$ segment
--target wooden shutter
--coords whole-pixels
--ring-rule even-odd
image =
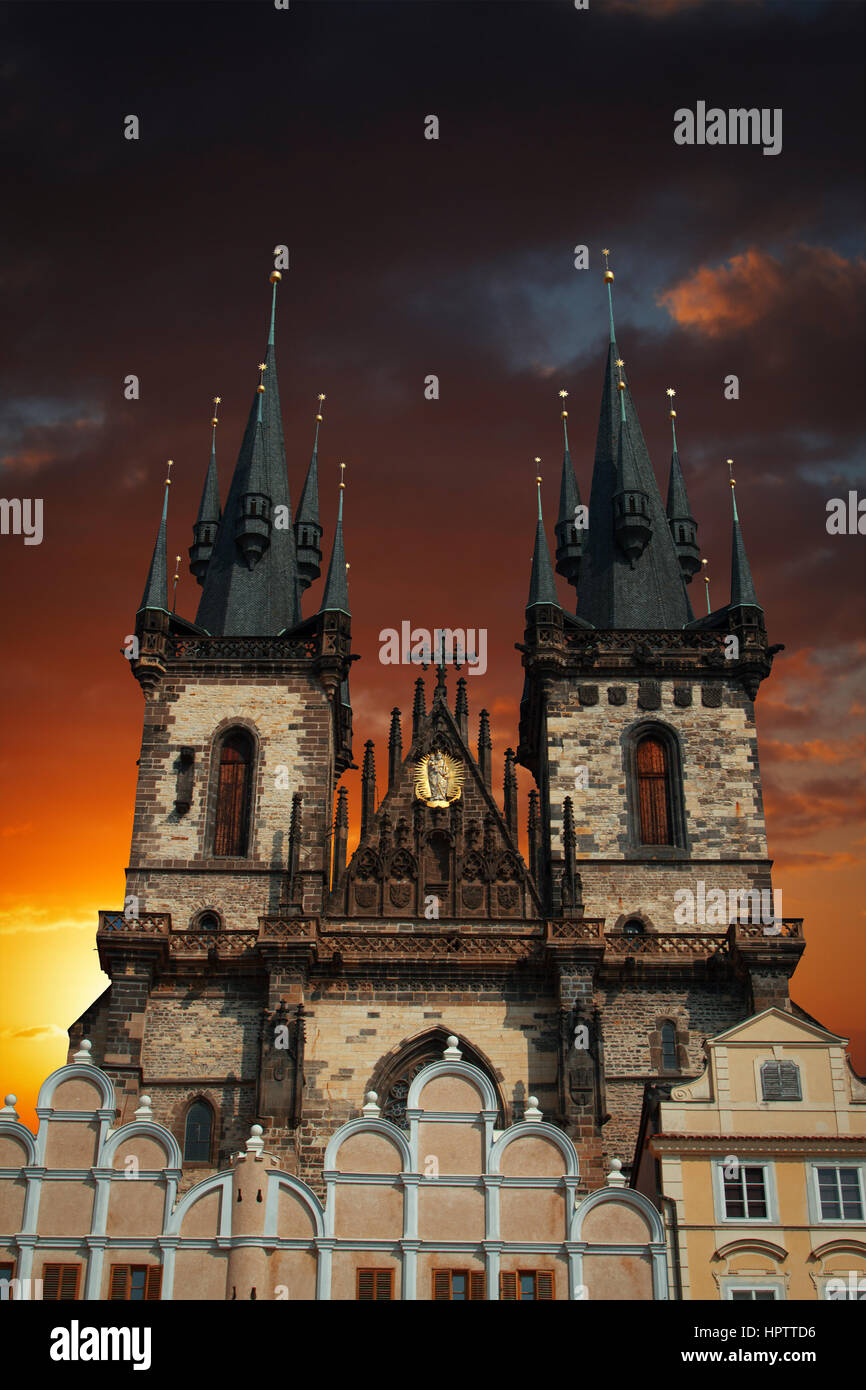
[[[160,1265],[147,1266],[145,1293],[145,1301],[159,1301],[161,1294],[161,1281],[162,1269]]]
[[[438,1301],[442,1300],[451,1301],[451,1270],[434,1269],[433,1274],[433,1300]]]
[[[215,856],[244,856],[247,851],[247,833],[249,790],[251,759],[248,741],[242,736],[226,738],[221,748],[218,785],[214,850]]]
[[[469,1276],[469,1285],[468,1296],[469,1300],[486,1300],[486,1275],[482,1272],[470,1271]]]
[[[670,829],[667,756],[664,745],[657,738],[647,737],[639,743],[636,752],[641,840],[645,844],[672,844]]]
[[[500,1300],[517,1300],[517,1277],[515,1272],[500,1272]]]
[[[553,1274],[549,1271],[538,1271],[536,1277],[536,1296],[537,1300],[554,1300],[554,1291]]]
[[[108,1297],[109,1301],[118,1300],[128,1300],[129,1296],[131,1280],[131,1267],[127,1265],[112,1265],[110,1273],[110,1283]]]
[[[393,1297],[393,1269],[357,1269],[357,1299],[365,1301],[391,1301]]]
[[[43,1267],[43,1299],[62,1300],[72,1300],[77,1297],[78,1279],[80,1266],[76,1264],[48,1264]]]

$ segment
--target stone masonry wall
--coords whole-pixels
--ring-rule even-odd
[[[549,775],[552,852],[562,857],[562,804],[567,795],[574,805],[578,869],[583,879],[585,916],[605,918],[608,929],[623,913],[643,911],[663,929],[685,930],[673,922],[674,890],[704,880],[706,888],[745,890],[771,886],[752,703],[736,682],[660,681],[661,708],[649,711],[637,705],[640,680],[616,678],[589,688],[572,681],[555,682],[548,704]],[[668,854],[644,858],[630,840],[624,736],[644,720],[666,724],[679,735],[682,752],[685,827],[689,849],[681,860]],[[702,703],[703,686],[721,688],[721,705],[709,708]],[[588,786],[576,788],[575,774],[578,767],[587,768]],[[674,691],[690,692],[690,705],[675,704]],[[582,702],[581,694],[597,690],[597,704]],[[611,690],[623,703],[609,703]]]
[[[191,680],[166,678],[146,706],[127,893],[138,895],[140,911],[171,911],[174,926],[187,926],[195,914],[207,906],[223,914],[225,926],[255,929],[258,915],[277,910],[282,880],[271,875],[285,873],[293,792],[303,793],[303,832],[300,869],[314,877],[328,873],[324,849],[332,815],[333,761],[331,712],[325,691],[314,677],[301,675],[239,679],[204,675]],[[214,737],[236,722],[250,730],[258,740],[249,858],[228,860],[211,858],[212,818],[218,768],[213,753]],[[195,751],[191,809],[181,816],[175,808],[178,756],[183,745]],[[287,787],[277,785],[279,766],[288,768]],[[322,890],[305,908],[317,910]]]

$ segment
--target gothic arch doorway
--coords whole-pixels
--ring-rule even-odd
[[[376,1091],[382,1115],[400,1128],[407,1129],[406,1104],[410,1085],[415,1076],[429,1063],[442,1060],[450,1030],[440,1026],[403,1042],[383,1059],[374,1073],[370,1088]],[[487,1057],[461,1037],[457,1043],[462,1053],[462,1060],[476,1066],[486,1075],[494,1089],[498,1102],[496,1128],[504,1129],[508,1122],[500,1079]]]

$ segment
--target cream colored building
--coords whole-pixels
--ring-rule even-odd
[[[848,1041],[827,1031],[805,1015],[770,1008],[706,1041],[707,1066],[697,1080],[648,1088],[635,1159],[635,1186],[663,1211],[668,1233],[672,1298],[737,1300],[866,1298],[866,1085],[854,1072],[845,1051]]]

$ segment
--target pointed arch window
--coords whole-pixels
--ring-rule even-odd
[[[645,844],[669,845],[674,844],[671,827],[670,770],[668,752],[662,740],[651,734],[642,738],[637,745],[636,755],[641,842]]]
[[[244,729],[233,729],[225,736],[219,748],[218,776],[214,836],[214,857],[245,857],[248,853],[253,763],[253,739]]]
[[[186,1118],[184,1136],[184,1160],[191,1162],[210,1162],[213,1131],[213,1111],[209,1104],[202,1100],[196,1100],[189,1108]]]

